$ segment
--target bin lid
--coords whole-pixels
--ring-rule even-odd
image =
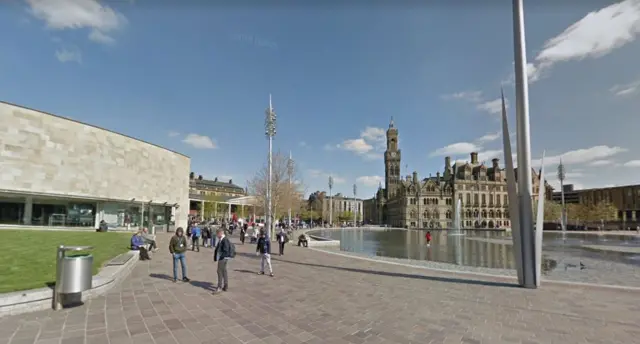
[[[65,251],[77,251],[90,250],[94,248],[91,246],[68,246],[63,245],[59,246],[59,249]]]

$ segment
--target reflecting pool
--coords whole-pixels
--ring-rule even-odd
[[[431,230],[432,240],[429,246],[426,242],[426,230],[413,230],[370,228],[358,229],[314,230],[308,234],[340,241],[340,250],[374,256],[438,262],[475,267],[502,269],[515,269],[515,264],[510,233],[501,231],[486,231],[464,230],[464,235],[447,235],[447,230]],[[640,267],[640,236],[596,235],[590,233],[569,233],[564,234],[560,233],[544,233],[543,244],[543,273],[555,269],[584,268],[583,262],[597,260]],[[568,262],[564,257],[575,258]]]

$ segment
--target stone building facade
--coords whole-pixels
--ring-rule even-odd
[[[356,212],[357,221],[363,221],[363,200],[361,199],[350,197],[346,197],[339,193],[333,196],[325,196],[322,203],[322,218],[328,222],[330,217],[330,209],[334,210],[333,211],[332,219],[333,223],[338,223],[340,215],[347,212],[352,213],[348,220],[352,221],[354,212]],[[332,208],[330,207],[332,202]]]
[[[165,228],[173,224],[180,226],[186,226],[189,201],[189,184],[190,158],[162,147],[105,129],[66,118],[0,101],[0,224],[35,226],[78,227],[96,228],[102,220],[111,228],[134,230],[143,226]]]
[[[394,227],[413,228],[452,228],[456,202],[460,199],[461,223],[464,228],[495,229],[510,227],[506,181],[506,173],[499,165],[499,159],[493,159],[489,166],[478,160],[478,152],[470,153],[470,161],[452,163],[450,156],[445,158],[442,173],[438,171],[435,176],[420,178],[415,171],[403,178],[400,173],[401,153],[398,144],[398,131],[392,120],[387,131],[387,149],[384,155],[385,171],[385,189],[380,185],[375,197],[365,202],[370,211],[366,218],[367,223],[384,224]],[[538,173],[532,170],[533,193],[537,196],[540,184]],[[550,185],[546,184],[548,197],[551,197]]]

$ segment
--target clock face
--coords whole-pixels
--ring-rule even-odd
[[[396,152],[391,152],[390,156],[391,154],[391,157],[396,157]]]

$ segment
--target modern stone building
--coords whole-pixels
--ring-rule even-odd
[[[621,224],[625,224],[624,227],[631,226],[635,227],[640,224],[640,185],[632,185],[598,188],[575,190],[571,184],[565,186],[565,204],[578,204],[590,206],[605,202],[612,203],[618,210],[617,219]],[[553,192],[553,201],[561,203],[561,192]]]
[[[368,222],[383,224],[395,227],[414,228],[451,228],[454,218],[455,204],[459,199],[462,205],[461,212],[461,223],[463,227],[493,229],[510,227],[506,181],[506,173],[500,168],[498,159],[493,159],[489,166],[478,160],[478,152],[470,153],[470,161],[462,163],[458,162],[452,164],[451,157],[445,157],[443,171],[427,178],[420,178],[415,171],[410,175],[401,178],[401,151],[398,145],[398,130],[391,119],[387,135],[387,149],[384,155],[385,169],[385,188],[380,187],[374,198],[366,202],[370,211],[366,218]],[[540,185],[538,173],[532,171],[533,192],[537,196]],[[550,186],[546,183],[549,199],[551,195]]]
[[[132,230],[144,226],[154,227],[161,230],[173,223],[179,226],[186,226],[189,206],[189,184],[190,158],[164,148],[104,129],[62,117],[6,103],[0,101],[0,225],[12,225],[78,227],[96,228],[102,219],[112,228],[127,228]]]
[[[355,211],[357,221],[363,221],[363,200],[361,199],[350,197],[346,197],[339,193],[333,196],[325,196],[322,205],[322,218],[328,222],[330,217],[329,215],[332,208],[332,221],[336,224],[339,220],[340,216],[348,212],[350,214],[348,221],[353,221],[353,214]]]

